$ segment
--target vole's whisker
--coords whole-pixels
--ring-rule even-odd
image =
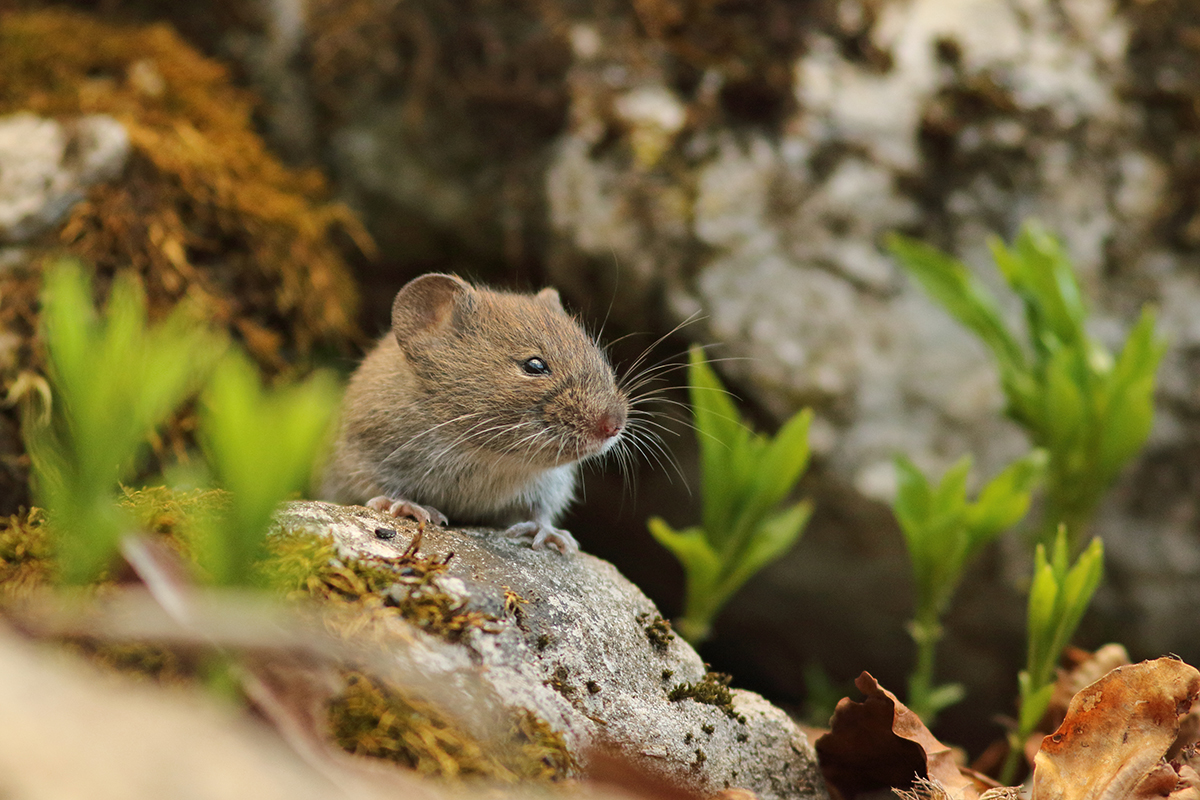
[[[687,482],[677,461],[657,442],[646,436],[638,436],[644,431],[634,431],[629,440],[632,447],[645,458],[652,461],[668,475],[668,481],[673,483],[667,465],[671,466],[686,486]]]
[[[686,326],[699,321],[705,318],[698,309],[670,330],[659,337],[639,354],[631,364],[624,370],[625,374],[631,374],[636,373],[638,369],[645,361],[654,348]]]

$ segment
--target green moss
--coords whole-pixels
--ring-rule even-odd
[[[69,648],[88,657],[91,661],[101,667],[125,674],[147,678],[162,684],[181,685],[194,682],[197,677],[197,665],[171,648],[147,642],[102,642],[81,639],[68,642]]]
[[[509,783],[532,780],[555,780],[566,776],[575,766],[561,736],[544,721],[528,711],[519,714],[508,731],[505,740],[497,745],[486,745],[459,729],[433,706],[407,697],[402,693],[363,673],[351,672],[346,675],[346,689],[329,705],[329,717],[333,738],[344,749],[351,753],[395,762],[424,775],[445,778],[479,777]]]
[[[123,488],[123,494],[119,501],[120,505],[130,511],[141,530],[158,536],[188,562],[194,563],[196,541],[204,516],[223,507],[228,500],[227,494],[221,490],[211,489],[179,490],[164,486],[152,486],[138,489]]]
[[[746,718],[735,710],[731,691],[729,687],[732,679],[730,675],[714,672],[707,672],[699,682],[693,683],[687,682],[676,685],[668,694],[668,699],[673,702],[685,699],[691,699],[697,702],[718,707],[731,719],[735,719],[742,724],[746,724]]]
[[[45,525],[43,511],[35,508],[0,520],[0,603],[24,596],[34,588],[47,582],[54,575],[49,534]]]
[[[639,614],[636,618],[637,622],[643,626],[644,633],[653,647],[661,651],[666,651],[670,643],[675,637],[669,621],[665,620],[660,614],[651,614],[647,612]]]
[[[346,208],[321,202],[327,190],[319,173],[286,168],[267,148],[253,127],[254,96],[234,86],[225,67],[195,51],[167,25],[113,25],[88,14],[60,9],[5,14],[0,20],[0,114],[23,110],[57,118],[98,113],[113,115],[128,130],[133,154],[123,177],[92,190],[87,201],[76,206],[60,233],[58,243],[104,270],[135,269],[141,276],[152,301],[172,305],[186,295],[203,305],[206,318],[223,321],[240,334],[265,367],[281,366],[283,340],[274,330],[285,330],[303,355],[318,341],[344,342],[354,334],[355,291],[350,272],[333,239],[342,230],[366,242],[361,226]]]
[[[570,675],[568,669],[562,665],[558,665],[549,679],[544,682],[564,697],[571,700],[576,692],[576,688],[568,683]]]
[[[324,601],[352,607],[364,613],[397,614],[431,634],[452,642],[459,641],[472,630],[496,631],[497,617],[468,608],[465,599],[446,593],[438,584],[438,577],[446,572],[450,556],[440,560],[421,555],[414,547],[395,558],[361,556],[350,559],[342,557],[330,540],[304,532],[286,532],[273,538],[270,544],[271,558],[262,566],[268,575],[268,583],[292,595],[308,595]]]

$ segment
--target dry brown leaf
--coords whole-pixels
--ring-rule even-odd
[[[972,781],[961,774],[950,750],[933,736],[916,715],[899,701],[892,693],[881,687],[869,673],[863,672],[854,684],[867,697],[860,703],[844,697],[838,704],[831,721],[831,731],[816,741],[815,745],[824,779],[835,797],[851,800],[864,792],[890,788],[910,789],[917,778],[925,778],[940,785],[949,795],[962,800],[975,800],[979,795]]]
[[[1069,646],[1063,653],[1062,664],[1046,716],[1039,730],[1044,734],[1055,731],[1065,717],[1071,700],[1077,693],[1101,678],[1112,670],[1132,663],[1124,646],[1117,644],[1107,644],[1092,652]],[[1040,746],[1042,736],[1039,735],[1030,755],[1035,754]]]
[[[1032,784],[1032,800],[1133,800],[1168,797],[1177,800],[1200,800],[1200,789],[1188,784],[1191,778],[1167,762],[1162,757],[1176,745],[1182,715],[1186,715],[1200,693],[1200,671],[1174,658],[1164,658],[1115,669],[1075,695],[1070,703],[1066,718],[1056,732],[1045,738],[1035,760]]]

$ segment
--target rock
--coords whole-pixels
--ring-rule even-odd
[[[107,115],[92,115],[62,122],[23,112],[0,118],[0,243],[17,243],[29,240],[61,222],[75,203],[83,199],[88,186],[115,178],[123,169],[130,150],[130,142],[124,126]]]
[[[810,744],[786,714],[754,693],[733,689],[730,703],[715,705],[686,698],[671,701],[669,695],[705,681],[706,667],[692,648],[671,633],[652,602],[610,564],[584,553],[566,556],[500,536],[496,531],[428,528],[420,544],[421,554],[440,558],[452,552],[448,571],[437,577],[437,587],[470,608],[498,617],[499,623],[472,630],[455,643],[421,632],[400,656],[406,664],[419,662],[430,684],[477,694],[479,682],[511,712],[529,709],[562,735],[586,773],[588,754],[595,748],[614,748],[652,770],[706,794],[733,787],[749,789],[764,800],[826,797]],[[277,518],[282,528],[331,536],[344,557],[396,557],[404,551],[415,532],[415,524],[386,517],[368,509],[313,502],[288,504]],[[378,528],[398,530],[397,536],[377,537]]]

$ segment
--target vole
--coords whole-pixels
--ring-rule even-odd
[[[343,404],[340,433],[320,491],[326,500],[363,504],[386,513],[444,525],[450,522],[505,527],[508,536],[530,537],[534,548],[550,546],[565,554],[579,550],[575,538],[554,524],[574,497],[579,462],[601,455],[618,443],[629,419],[629,402],[603,352],[564,309],[557,291],[551,288],[528,294],[489,290],[448,274],[426,274],[407,283],[394,298],[391,331],[381,339],[352,376]]]

